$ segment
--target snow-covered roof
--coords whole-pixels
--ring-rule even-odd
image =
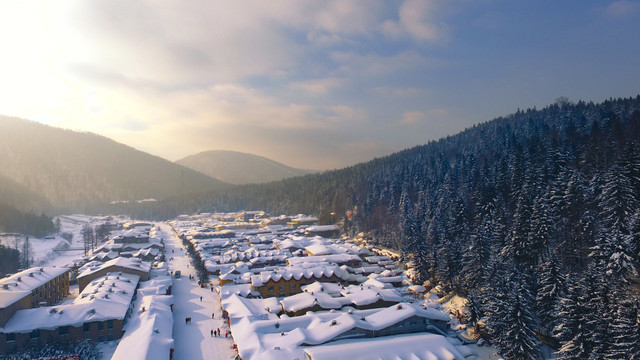
[[[167,293],[168,288],[172,286],[173,282],[171,277],[167,275],[159,276],[147,281],[141,282],[139,287],[137,291],[139,295],[145,296],[158,295],[163,295]]]
[[[95,279],[88,284],[79,295],[74,299],[73,304],[79,304],[90,303],[97,299],[106,299],[111,302],[123,304],[128,306],[134,294],[140,278],[138,275],[116,272],[111,272],[106,275]]]
[[[301,287],[302,290],[306,292],[313,293],[323,292],[333,296],[340,296],[341,291],[344,289],[341,285],[335,283],[319,282],[317,281],[310,284]]]
[[[225,285],[219,288],[219,293],[222,299],[233,294],[238,295],[242,297],[247,297],[250,295],[257,296],[260,294],[252,289],[250,284],[228,284],[230,285]]]
[[[303,292],[301,293],[286,297],[280,301],[284,310],[294,312],[305,309],[311,308],[315,306],[319,306],[323,309],[339,309],[351,302],[346,298],[335,298],[326,293],[321,292],[317,293]]]
[[[264,271],[257,275],[251,276],[251,285],[257,287],[262,286],[270,280],[277,282],[283,279],[287,281],[293,278],[298,281],[303,278],[308,279],[325,277],[329,278],[335,275],[337,278],[344,280],[348,280],[349,276],[348,272],[336,266],[324,266],[320,267],[301,268],[293,267],[289,267],[275,271]]]
[[[335,225],[315,225],[307,228],[305,229],[309,232],[321,232],[334,231],[338,231],[340,230],[339,226]]]
[[[417,294],[418,293],[422,293],[426,292],[426,288],[424,286],[420,285],[412,285],[408,287],[408,290],[412,292]]]
[[[274,240],[274,241],[279,249],[303,249],[308,246],[312,244],[312,239],[304,237],[289,236],[283,240]]]
[[[170,354],[170,350],[173,346],[174,342],[172,334],[173,328],[173,314],[170,306],[173,302],[173,297],[170,295],[155,295],[144,297],[138,310],[138,314],[129,324],[111,359],[138,360],[146,360],[169,359]]]
[[[325,255],[302,257],[291,257],[287,259],[287,263],[291,266],[295,266],[299,264],[316,263],[329,263],[342,264],[351,262],[355,262],[360,263],[361,259],[358,255],[340,254],[331,254],[329,255]]]
[[[35,289],[41,286],[55,278],[69,271],[69,268],[63,267],[42,267],[27,269],[10,276],[0,279],[0,308],[5,308],[21,299]]]
[[[284,256],[286,258],[291,256],[291,252],[288,250],[257,250],[253,247],[249,249],[244,251],[230,250],[226,252],[220,257],[219,262],[221,263],[225,263],[241,261],[247,261],[255,258],[270,257],[280,257]]]
[[[361,286],[355,285],[350,285],[341,291],[342,296],[349,299],[349,302],[357,306],[363,306],[375,303],[380,300],[390,302],[399,302],[403,300],[401,296],[395,289],[383,289],[373,286],[369,286],[365,285]]]
[[[381,288],[381,289],[386,288],[391,288],[392,286],[391,284],[387,283],[381,281],[376,278],[370,278],[363,283],[365,286]]]
[[[132,258],[118,257],[114,259],[103,263],[97,262],[91,262],[79,269],[78,279],[89,275],[112,266],[116,266],[121,267],[126,269],[130,269],[140,271],[148,273],[151,268],[151,262],[147,262],[143,261],[138,258]]]
[[[378,360],[414,359],[416,360],[464,360],[462,349],[463,345],[452,345],[445,336],[427,333],[417,333],[419,334],[400,335],[377,338],[341,340],[320,346],[304,347],[303,349],[310,359],[317,360],[332,360],[339,359],[364,360],[371,359],[371,353]]]
[[[314,244],[307,246],[304,248],[309,254],[313,254],[314,256],[331,254],[332,252],[328,247],[323,244]]]
[[[301,214],[299,214],[291,218],[292,222],[294,220],[298,222],[317,222],[318,220],[318,218],[313,216],[308,216]]]
[[[283,351],[299,354],[304,344],[311,345],[319,345],[333,340],[342,334],[356,327],[361,329],[375,331],[383,329],[412,316],[418,316],[433,320],[448,321],[449,317],[445,314],[432,310],[426,310],[408,303],[402,303],[388,308],[363,311],[337,312],[326,312],[294,317],[281,317],[280,319],[256,320],[249,318],[236,319],[232,318],[231,326],[240,354],[244,358],[253,358],[262,359],[264,353],[279,348]],[[385,339],[382,337],[377,337],[376,341]],[[371,352],[366,352],[362,354],[368,354],[370,359]],[[344,358],[342,355],[335,358]],[[300,357],[305,357],[303,352]]]
[[[78,327],[87,322],[103,321],[116,319],[123,320],[128,310],[139,279],[138,275],[110,273],[105,276],[94,280],[71,304],[42,307],[31,309],[17,310],[1,331],[8,333],[23,333],[30,332],[35,329],[42,329],[51,330],[63,326],[73,326]]]
[[[227,311],[232,318],[237,318],[261,315],[277,314],[282,310],[276,298],[258,299],[249,299],[232,294],[223,298],[221,303],[223,309]]]

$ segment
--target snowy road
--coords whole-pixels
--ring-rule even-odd
[[[231,338],[225,338],[225,331],[229,328],[222,322],[220,303],[216,292],[212,292],[210,288],[199,288],[196,280],[189,280],[189,274],[195,275],[195,271],[189,264],[189,258],[179,239],[175,236],[167,225],[163,224],[161,228],[166,234],[165,238],[166,256],[169,260],[169,267],[170,271],[181,270],[182,276],[174,281],[173,293],[174,297],[174,323],[173,334],[175,342],[175,347],[174,359],[179,360],[204,359],[223,360],[234,359],[236,352],[232,348],[233,342]],[[221,329],[222,337],[211,337],[211,330],[216,330]],[[190,317],[193,321],[189,324],[185,324],[185,318]]]

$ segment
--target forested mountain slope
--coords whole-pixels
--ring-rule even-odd
[[[16,191],[6,191],[6,202],[23,209],[20,199],[27,199],[30,203],[27,208],[50,207],[80,211],[112,201],[154,198],[220,189],[229,186],[204,175],[161,158],[147,154],[98,135],[64,130],[17,118],[0,117],[0,181],[11,186]]]
[[[540,110],[526,110],[476,126],[456,135],[349,168],[262,185],[240,187],[232,191],[212,193],[197,198],[177,199],[170,204],[178,208],[204,211],[250,209],[263,209],[273,213],[314,213],[328,220],[332,212],[345,222],[345,230],[351,233],[368,232],[381,243],[415,257],[422,280],[441,283],[471,299],[472,321],[485,317],[488,332],[507,359],[538,358],[539,342],[534,331],[552,335],[559,344],[562,358],[573,359],[598,358],[630,358],[640,355],[638,276],[640,241],[640,97],[609,100],[599,104],[559,102]],[[349,209],[354,214],[350,222],[344,215]]]
[[[287,178],[304,175],[313,172],[311,171],[294,168],[261,156],[232,151],[215,150],[211,150],[192,155],[176,161],[176,163],[184,166],[224,182],[232,184],[238,184],[263,183],[281,180]]]

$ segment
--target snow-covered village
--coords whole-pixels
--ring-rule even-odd
[[[412,282],[412,259],[402,259],[398,253],[368,244],[365,233],[353,238],[341,237],[337,225],[318,225],[318,219],[312,216],[272,216],[260,211],[183,215],[166,223],[137,222],[124,217],[94,217],[77,215],[61,217],[61,231],[74,234],[70,242],[58,236],[30,240],[40,250],[32,252],[35,266],[0,279],[0,359],[258,359],[262,360],[307,359],[432,359],[451,360],[498,359],[497,352],[486,343],[481,326],[467,327],[466,299]],[[82,231],[88,225],[110,229],[84,254]],[[40,246],[45,242],[55,246]]]

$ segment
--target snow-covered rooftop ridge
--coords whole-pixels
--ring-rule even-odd
[[[454,345],[443,336],[429,333],[416,333],[418,334],[398,335],[379,338],[341,340],[321,346],[305,347],[303,348],[308,357],[317,360],[334,360],[339,358],[350,359],[364,359],[369,354],[375,354],[375,359],[382,360],[413,359],[446,360],[465,360],[462,350],[463,345]]]
[[[140,277],[137,275],[120,272],[110,272],[105,276],[97,278],[90,282],[72,303],[79,304],[90,303],[96,299],[104,299],[109,301],[127,305],[130,303],[132,298],[135,293]]]
[[[116,243],[112,240],[108,240],[100,246],[93,251],[93,255],[101,252],[113,251],[134,250],[152,248],[163,247],[163,244],[155,241],[154,242],[138,243]]]
[[[291,257],[287,259],[287,263],[291,266],[296,266],[300,264],[311,263],[332,263],[341,264],[353,262],[356,263],[361,263],[361,259],[358,255],[340,254],[331,254],[329,255],[323,255],[303,257]]]
[[[69,268],[63,267],[34,267],[19,272],[10,276],[0,279],[0,293],[7,291],[30,291],[63,274],[69,270]]]
[[[173,328],[173,314],[170,306],[173,302],[173,297],[170,295],[155,295],[144,297],[138,310],[139,316],[134,317],[118,345],[111,359],[144,360],[169,359],[170,355],[170,350],[173,346],[174,342],[172,334]]]
[[[338,225],[314,225],[307,228],[307,230],[311,232],[315,232],[332,231],[336,231],[340,229]]]
[[[302,288],[304,292],[284,298],[281,302],[284,310],[294,312],[315,307],[319,307],[326,310],[331,309],[339,309],[345,306],[354,305],[358,307],[373,304],[382,301],[388,303],[398,303],[402,301],[402,296],[394,289],[383,289],[371,286],[365,286],[351,285],[345,288],[337,284],[316,282]]]
[[[303,291],[311,293],[311,292],[315,293],[322,292],[327,293],[334,296],[339,296],[344,287],[338,284],[334,283],[322,282],[317,281],[310,284],[302,286],[301,288]]]
[[[349,299],[342,297],[333,297],[326,293],[320,292],[317,293],[304,292],[286,297],[280,301],[284,310],[288,312],[296,312],[301,310],[308,309],[318,306],[322,309],[339,309],[350,303]]]
[[[223,299],[234,294],[243,297],[247,297],[250,295],[258,296],[259,293],[251,289],[251,284],[229,284],[219,288],[220,292],[219,293],[221,298]]]
[[[253,275],[251,278],[251,282],[253,286],[262,286],[271,280],[275,282],[282,280],[288,281],[292,279],[299,280],[303,278],[308,279],[319,279],[323,277],[328,278],[335,276],[339,279],[344,280],[349,280],[349,275],[347,271],[334,265],[328,265],[326,266],[320,266],[304,268],[300,267],[289,267],[274,271],[264,271],[257,275]]]
[[[234,335],[234,339],[238,345],[240,354],[243,358],[262,358],[263,352],[278,348],[289,351],[296,352],[303,345],[320,345],[340,338],[342,334],[357,328],[359,332],[379,331],[390,327],[413,316],[420,317],[428,320],[422,325],[424,332],[428,330],[427,325],[432,321],[449,322],[449,317],[441,312],[437,315],[432,312],[408,303],[401,303],[390,307],[367,311],[341,312],[316,314],[294,317],[284,317],[279,319],[261,320],[250,321],[250,317],[231,322]],[[384,338],[377,336],[376,341]],[[340,356],[336,358],[344,358]]]
[[[78,327],[87,322],[91,322],[111,320],[124,320],[140,276],[130,274],[110,273],[106,276],[93,280],[71,304],[42,307],[31,309],[18,310],[1,330],[6,333],[25,333],[37,329],[51,330],[63,326],[73,326]]]
[[[138,258],[132,258],[119,257],[103,263],[97,262],[91,262],[79,269],[79,273],[78,278],[80,278],[94,273],[103,269],[105,269],[111,266],[118,266],[124,268],[146,272],[148,273],[151,268],[151,262],[147,262],[143,261]]]
[[[256,250],[255,248],[251,248],[244,251],[230,250],[224,253],[220,258],[220,263],[225,263],[250,260],[255,258],[281,256],[290,257],[292,253],[288,250]]]
[[[235,318],[247,317],[259,315],[263,315],[276,314],[280,312],[281,308],[276,298],[258,299],[248,299],[234,294],[222,298],[222,308],[227,311],[230,317]]]
[[[302,222],[311,222],[318,221],[318,218],[313,216],[310,216],[302,214],[299,214],[292,217],[291,218],[292,220],[296,220]]]
[[[142,282],[137,290],[138,294],[146,297],[148,295],[162,295],[166,294],[168,289],[174,284],[171,277],[167,275],[161,275],[163,276],[158,276],[150,280]]]
[[[69,271],[69,268],[63,267],[40,267],[27,269],[10,276],[0,279],[0,308],[5,308],[25,297],[35,289],[41,286],[55,278]]]

